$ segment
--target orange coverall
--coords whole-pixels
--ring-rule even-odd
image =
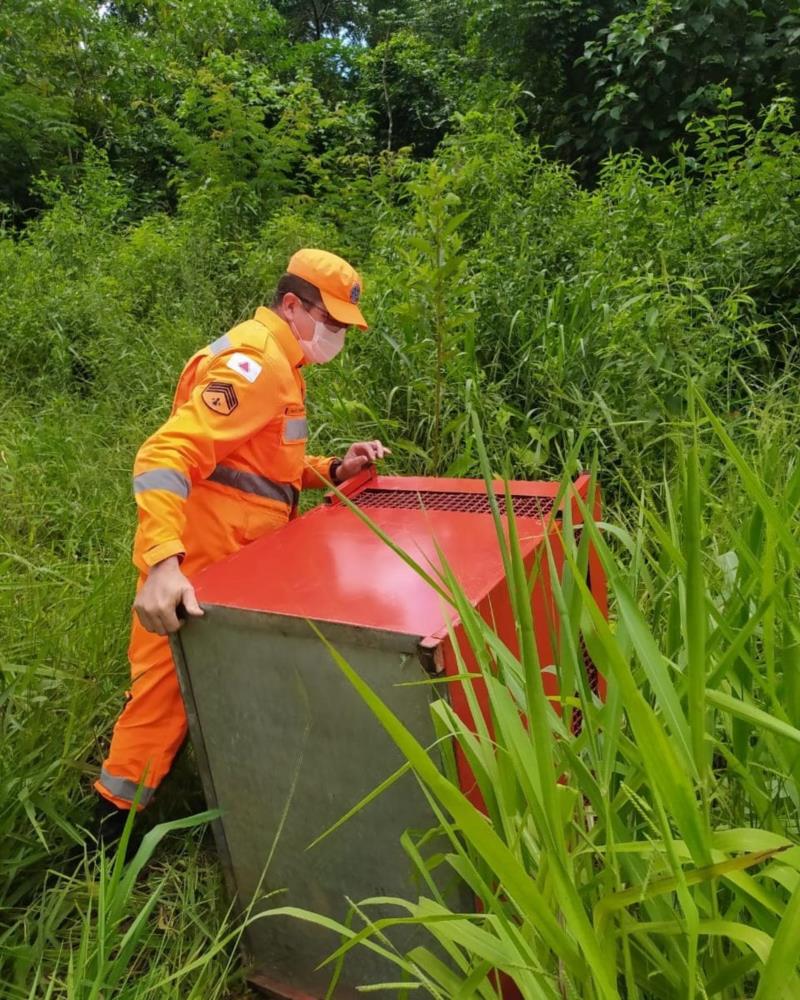
[[[286,523],[296,505],[300,489],[328,486],[332,459],[306,456],[305,382],[300,370],[304,355],[287,324],[272,311],[261,306],[253,319],[242,323],[192,357],[182,371],[168,421],[138,450],[133,481],[139,517],[132,560],[140,571],[139,588],[151,567],[172,555],[182,556],[182,572],[189,577],[262,535]],[[115,726],[109,753],[94,788],[119,807],[130,808],[140,780],[145,779],[139,805],[144,808],[169,769],[187,731],[186,717],[167,637],[145,631],[134,612],[129,650],[132,682],[128,700]]]

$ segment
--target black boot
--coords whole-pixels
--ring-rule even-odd
[[[107,852],[116,847],[122,837],[127,822],[130,814],[129,810],[120,808],[100,795],[95,807],[94,822],[94,833],[98,846],[102,845]],[[136,827],[137,817],[133,817],[133,826],[126,847],[126,861],[130,859],[136,852],[141,841],[142,835]]]

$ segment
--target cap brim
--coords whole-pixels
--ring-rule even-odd
[[[355,326],[363,330],[368,329],[368,325],[357,305],[335,297],[320,288],[319,290],[324,306],[330,314],[337,322],[351,326]]]

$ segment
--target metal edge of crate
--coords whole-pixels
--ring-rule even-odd
[[[375,628],[371,626],[329,621],[312,618],[204,602],[200,594],[200,604],[205,613],[204,618],[196,620],[200,624],[211,615],[223,623],[252,627],[293,638],[310,638],[314,634],[312,626],[332,645],[353,643],[370,648],[379,648],[391,651],[415,654],[422,637],[417,634]],[[185,627],[192,628],[195,624],[189,621]]]
[[[180,631],[169,636],[170,645],[189,726],[189,731],[206,800],[209,809],[218,809],[218,802],[198,715]],[[232,900],[236,900],[238,896],[233,870],[233,865],[221,818],[217,817],[211,824],[229,896]]]

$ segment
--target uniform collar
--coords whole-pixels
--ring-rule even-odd
[[[256,311],[254,319],[266,327],[273,335],[293,368],[299,368],[304,362],[304,355],[301,348],[287,323],[268,307],[260,306]]]

